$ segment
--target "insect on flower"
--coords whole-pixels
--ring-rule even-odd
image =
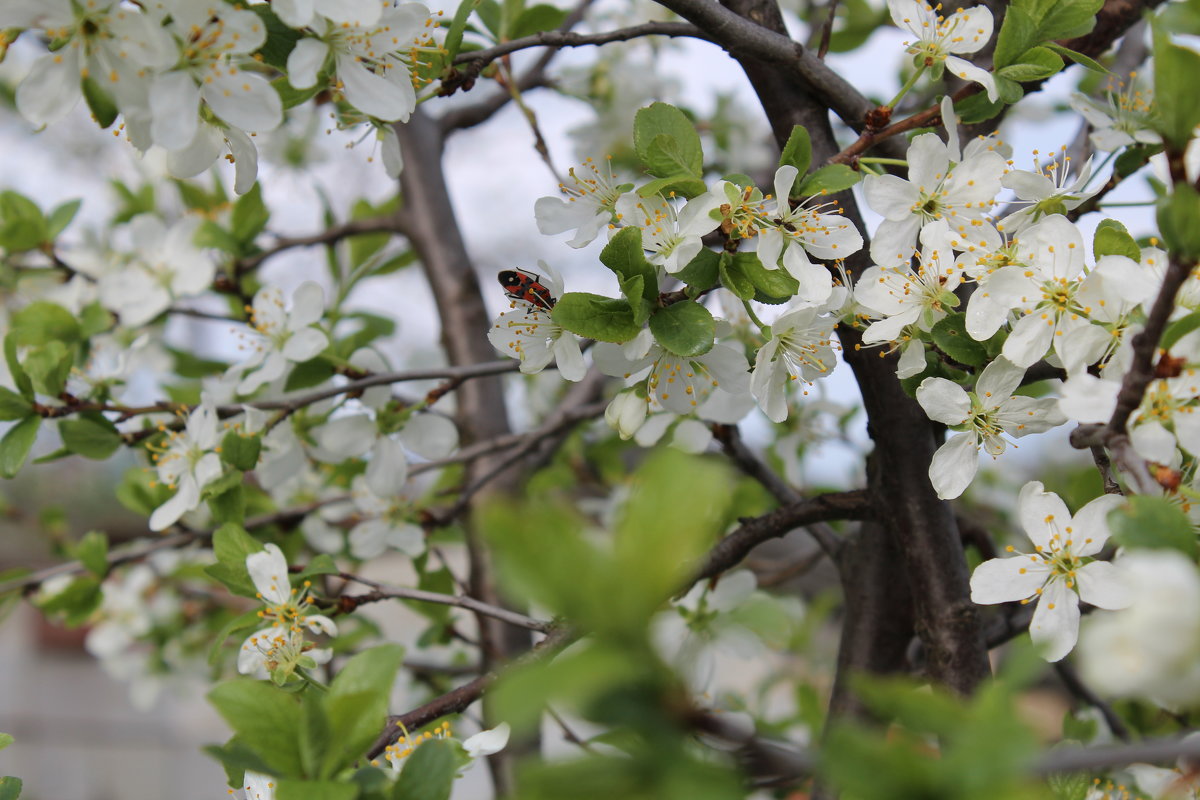
[[[535,307],[549,311],[555,306],[556,299],[548,288],[542,283],[542,279],[539,275],[516,267],[516,269],[505,270],[498,272],[498,280],[510,298],[527,303]]]

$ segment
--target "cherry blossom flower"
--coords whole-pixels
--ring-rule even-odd
[[[649,409],[649,399],[639,394],[637,388],[630,388],[617,393],[605,409],[605,420],[609,427],[615,430],[622,440],[628,440],[634,436],[646,421]]]
[[[574,248],[582,248],[594,240],[601,230],[612,222],[618,199],[632,188],[631,183],[618,183],[612,172],[610,156],[606,157],[603,172],[592,158],[587,158],[577,172],[574,166],[567,171],[571,182],[558,185],[566,199],[550,196],[539,198],[535,203],[534,212],[539,231],[547,236],[574,230],[575,234],[566,244]]]
[[[879,319],[868,326],[863,335],[864,344],[899,341],[903,329],[910,325],[926,332],[960,302],[953,292],[961,282],[961,270],[956,266],[949,238],[949,227],[944,219],[925,225],[921,232],[922,252],[915,273],[907,260],[891,266],[874,266],[865,270],[854,290],[854,298],[866,312]]]
[[[893,22],[916,37],[915,41],[905,43],[916,64],[938,68],[942,64],[960,79],[978,83],[984,87],[990,100],[994,103],[999,95],[992,74],[957,56],[977,52],[989,42],[992,36],[994,24],[992,13],[986,6],[980,5],[967,9],[959,8],[947,19],[936,12],[941,9],[940,3],[936,10],[923,0],[887,0]]]
[[[219,442],[216,409],[206,398],[189,416],[184,431],[169,431],[166,450],[153,454],[158,481],[177,491],[172,497],[154,511],[149,520],[149,528],[154,531],[161,531],[174,524],[187,512],[195,509],[200,505],[202,489],[223,473],[220,456],[214,451]]]
[[[1075,645],[1078,636],[1080,600],[1105,609],[1119,609],[1128,606],[1132,598],[1124,579],[1110,563],[1091,559],[1104,547],[1110,535],[1107,514],[1125,501],[1118,495],[1102,495],[1086,504],[1073,517],[1058,495],[1045,491],[1041,482],[1033,481],[1023,486],[1018,499],[1018,514],[1021,524],[1034,546],[1034,553],[1020,553],[1009,545],[1008,550],[1014,557],[987,560],[975,569],[970,582],[973,601],[982,605],[1016,601],[1038,603],[1030,625],[1031,640],[1043,647],[1043,658],[1052,662],[1062,659]]]
[[[488,333],[488,339],[499,354],[520,360],[520,371],[525,374],[538,374],[553,360],[564,380],[579,381],[585,376],[586,367],[577,337],[555,322],[547,309],[513,301],[514,310],[503,313],[496,319]],[[562,280],[557,271],[544,261],[538,261],[544,287],[555,297],[561,296],[563,289]]]
[[[0,29],[41,28],[49,40],[56,42],[55,50],[37,59],[16,91],[16,105],[22,115],[35,125],[46,125],[59,119],[72,109],[82,95],[82,81],[90,77],[124,111],[146,106],[149,75],[172,65],[178,57],[178,49],[168,32],[151,16],[118,0],[96,0],[87,4],[66,0],[15,0],[0,4]]]
[[[836,365],[836,356],[832,343],[833,329],[838,321],[822,307],[803,307],[786,312],[770,326],[771,338],[760,349],[757,355],[750,385],[751,391],[764,413],[774,422],[782,422],[788,415],[787,397],[789,388],[794,381],[801,380],[810,383],[829,374]]]
[[[291,588],[286,559],[276,545],[268,542],[262,550],[246,556],[246,568],[260,598],[267,606],[258,615],[271,625],[250,635],[239,650],[237,665],[239,673],[261,678],[272,677],[285,678],[298,669],[310,669],[332,658],[332,650],[315,648],[305,637],[305,633],[337,636],[337,625],[326,616],[307,613],[311,600],[307,580],[299,590]]]
[[[958,431],[934,453],[928,475],[940,499],[952,499],[961,495],[974,478],[978,467],[978,451],[981,447],[994,457],[1003,453],[1007,445],[1004,434],[1017,438],[1050,429],[1065,422],[1067,418],[1058,410],[1056,398],[1031,398],[1012,394],[1019,386],[1026,371],[1001,356],[989,364],[980,374],[973,391],[969,392],[947,379],[935,377],[926,378],[917,389],[916,398],[929,417]]]
[[[363,519],[349,533],[350,552],[356,558],[363,560],[374,559],[389,550],[395,550],[414,558],[425,552],[425,535],[423,529],[411,521],[412,509],[410,500],[402,494],[379,495],[374,492],[363,475],[355,479],[353,491],[353,504]]]
[[[1129,587],[1132,601],[1128,607],[1114,612],[1093,615],[1081,630],[1078,654],[1081,671],[1088,684],[1108,697],[1144,697],[1168,708],[1192,707],[1200,697],[1200,575],[1190,559],[1173,550],[1127,551],[1114,565]]]
[[[662,266],[669,273],[679,272],[698,254],[702,246],[701,237],[715,230],[721,223],[710,214],[720,206],[720,200],[711,193],[705,193],[687,202],[680,210],[671,202],[659,196],[652,198],[641,198],[634,194],[624,194],[616,202],[617,216],[623,224],[639,226],[642,230],[642,245],[651,254],[647,257],[650,263]]]
[[[775,173],[773,199],[761,204],[761,215],[754,221],[758,228],[757,251],[764,268],[776,270],[781,262],[791,276],[801,283],[798,298],[817,304],[827,301],[833,290],[831,273],[824,265],[812,263],[808,256],[829,260],[846,258],[862,248],[863,238],[854,225],[837,214],[821,213],[829,204],[810,206],[808,200],[792,208],[788,195],[799,170],[792,165],[783,165]]]
[[[913,255],[914,245],[923,226],[938,220],[946,220],[951,231],[968,237],[971,224],[983,219],[1000,189],[1000,180],[1006,169],[1005,159],[1001,154],[987,147],[967,148],[961,162],[952,163],[950,149],[936,134],[928,133],[914,137],[908,149],[909,180],[888,174],[864,177],[863,187],[867,204],[884,218],[871,243],[871,257],[875,264],[889,266],[907,263]]]
[[[1091,98],[1078,93],[1072,94],[1070,102],[1071,107],[1082,115],[1092,126],[1091,141],[1098,150],[1109,152],[1137,144],[1155,145],[1161,142],[1161,136],[1152,128],[1151,121],[1154,110],[1152,91],[1139,86],[1136,72],[1131,72],[1127,81],[1116,80],[1111,77],[1104,99]]]
[[[649,391],[662,407],[677,414],[693,414],[718,388],[722,393],[747,394],[749,387],[748,363],[740,350],[723,343],[717,343],[705,354],[690,358],[675,355],[654,342],[642,357],[632,357],[624,352],[622,346],[608,343],[600,343],[593,349],[596,366],[607,375],[640,381],[640,375],[645,374]]]
[[[243,779],[243,800],[275,800],[276,795],[274,779],[270,776],[250,770],[246,770]]]
[[[286,310],[281,289],[266,286],[256,294],[249,310],[253,333],[249,336],[253,350],[249,358],[231,367],[227,374],[241,377],[236,390],[240,394],[250,394],[265,384],[281,378],[287,370],[290,363],[302,362],[315,357],[329,344],[325,333],[313,326],[324,314],[324,292],[318,284],[309,281],[300,285],[294,293],[290,312]]]
[[[1100,191],[1101,185],[1089,190],[1085,188],[1091,177],[1091,158],[1087,161],[1072,181],[1070,174],[1070,160],[1065,147],[1044,167],[1038,167],[1036,171],[1013,170],[1004,175],[1001,182],[1004,187],[1013,190],[1018,197],[1013,203],[1025,207],[1005,217],[1003,222],[1007,230],[1016,232],[1050,215],[1059,214],[1064,215],[1069,211],[1077,208]]]
[[[436,46],[429,30],[432,23],[428,9],[418,3],[406,2],[396,6],[384,5],[375,2],[373,16],[354,20],[314,18],[306,23],[315,35],[300,39],[290,53],[287,64],[288,80],[297,89],[306,89],[317,85],[318,75],[332,56],[336,78],[347,101],[362,113],[385,122],[407,121],[417,102],[410,62],[419,50]]]
[[[98,290],[101,303],[119,316],[122,324],[128,327],[136,327],[146,324],[169,308],[173,301],[183,297],[199,295],[209,288],[216,271],[214,260],[192,243],[201,220],[194,216],[183,217],[168,228],[157,216],[143,214],[134,218],[130,225],[131,237],[135,249],[123,266],[100,277]]]

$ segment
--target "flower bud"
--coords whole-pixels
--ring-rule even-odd
[[[610,427],[617,431],[622,440],[629,440],[643,424],[647,416],[648,404],[645,398],[639,397],[635,389],[630,389],[621,392],[616,395],[605,410],[605,420]]]

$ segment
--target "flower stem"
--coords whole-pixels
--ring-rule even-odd
[[[904,159],[877,157],[861,157],[857,160],[861,163],[867,163],[885,165],[908,166],[908,161]]]
[[[755,313],[748,300],[743,300],[743,305],[747,314],[750,319],[760,330],[763,336],[769,341],[771,337],[771,331],[770,326],[762,322]]]
[[[927,67],[923,64],[905,83],[900,89],[897,95],[885,107],[894,109],[901,99],[911,90],[918,80],[923,74]]]

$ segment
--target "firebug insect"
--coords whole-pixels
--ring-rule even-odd
[[[509,270],[504,270],[498,273],[498,280],[510,298],[527,303],[537,308],[549,311],[554,307],[556,300],[549,289],[541,283],[541,277],[536,274],[519,268]]]

